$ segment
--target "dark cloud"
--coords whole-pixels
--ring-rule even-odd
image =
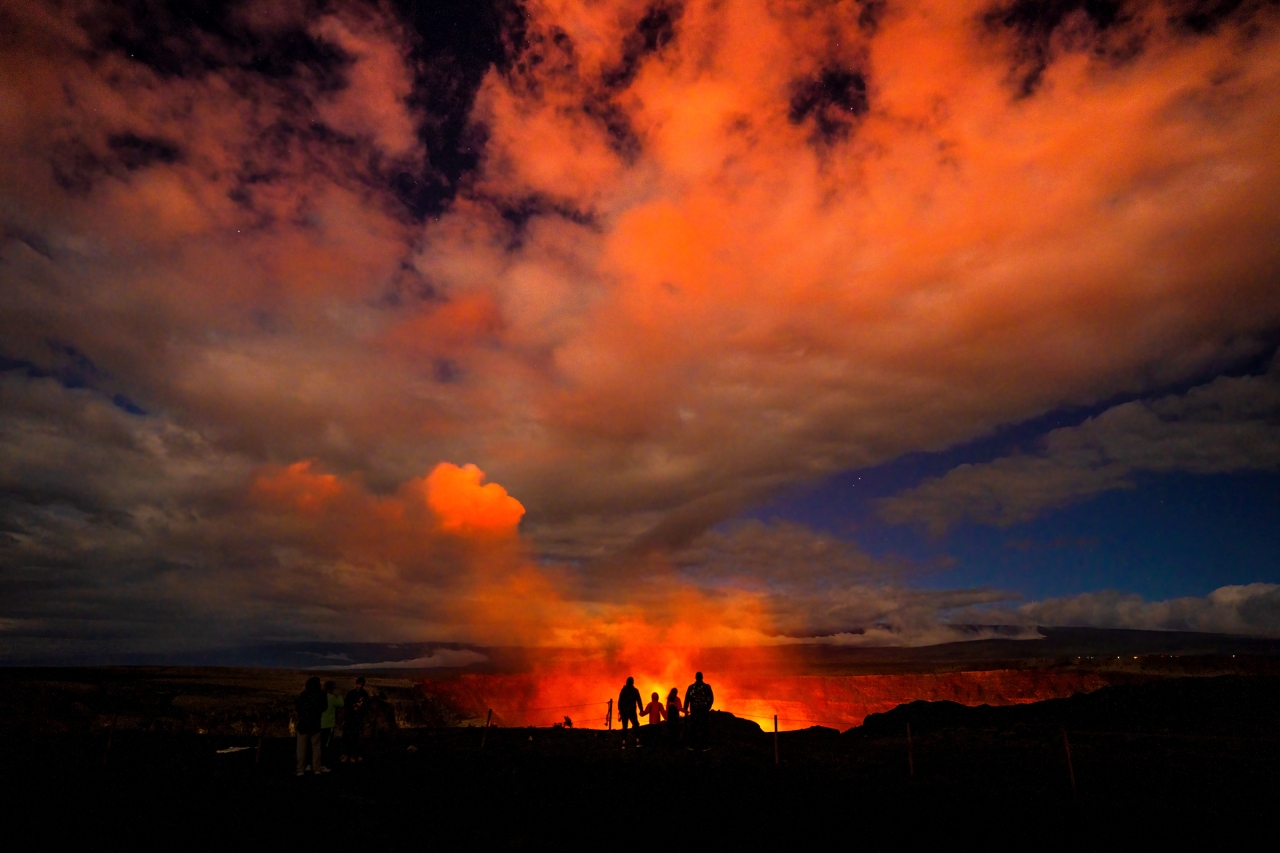
[[[887,8],[887,0],[865,0],[861,4],[861,9],[857,20],[859,27],[874,35]]]
[[[126,132],[97,137],[75,137],[58,141],[49,151],[49,164],[57,184],[70,194],[81,197],[87,196],[99,181],[109,178],[128,180],[128,173],[156,165],[171,165],[179,162],[183,152],[175,142],[158,137],[144,137],[132,132]]]
[[[417,134],[425,146],[430,169],[395,184],[397,196],[415,218],[424,218],[440,210],[455,194],[478,164],[484,147],[483,130],[471,121],[471,112],[478,87],[491,69],[506,70],[525,46],[525,17],[521,3],[511,0],[425,2],[421,0],[397,0],[395,6],[412,35],[409,57],[415,82],[407,103],[421,119]]]
[[[676,28],[683,11],[682,5],[675,3],[660,3],[650,7],[623,41],[621,56],[617,66],[605,72],[602,79],[603,84],[607,90],[618,90],[627,88],[633,82],[643,60],[648,56],[661,51],[676,38]]]
[[[823,69],[817,76],[794,84],[787,117],[794,125],[812,120],[816,140],[829,145],[846,138],[854,121],[868,111],[867,81],[859,71],[837,67]]]
[[[1275,0],[1174,0],[1170,5],[1170,20],[1176,25],[1199,35],[1212,34],[1220,27],[1230,22],[1248,21],[1263,8],[1276,5]]]
[[[235,69],[280,81],[305,76],[322,91],[342,88],[350,58],[339,47],[314,36],[306,30],[306,22],[324,11],[322,2],[282,2],[272,15],[243,2],[160,0],[127,0],[88,10],[78,18],[95,52],[114,52],[131,61],[141,63],[163,77],[198,78]]]
[[[1014,0],[1014,2],[1000,6],[988,12],[984,18],[988,25],[999,25],[1016,31],[1022,36],[1042,43],[1072,15],[1078,14],[1083,16],[1099,29],[1105,29],[1126,19],[1124,12],[1126,5],[1125,0]]]
[[[519,248],[526,234],[528,224],[542,217],[558,216],[580,225],[591,227],[597,225],[594,215],[588,211],[583,211],[544,195],[533,195],[518,199],[494,199],[493,203],[500,216],[512,226],[512,237],[507,249],[514,250]]]
[[[171,141],[156,137],[147,138],[131,133],[111,135],[107,140],[108,146],[127,170],[132,171],[145,168],[154,164],[172,164],[178,162],[182,154],[181,149]]]
[[[165,0],[133,0],[82,16],[81,20],[96,51],[109,51],[147,67],[163,77],[201,80],[211,75],[261,79],[301,102],[348,88],[355,59],[347,48],[308,26],[333,8],[321,2],[283,3],[270,12],[253,3],[182,3]],[[493,67],[503,68],[523,44],[523,14],[518,4],[509,0],[479,3],[449,1],[428,3],[405,0],[392,4],[409,37],[406,45],[413,86],[406,99],[417,120],[416,131],[426,155],[407,172],[404,167],[373,171],[377,181],[390,189],[413,217],[419,219],[439,211],[455,195],[462,180],[477,165],[484,139],[469,122],[470,107],[483,76]],[[65,155],[64,178],[70,186],[82,186],[91,167],[82,153]],[[275,133],[318,133],[312,118],[300,109],[298,117]],[[364,19],[375,12],[373,5],[347,4],[345,11]],[[261,176],[264,172],[250,168],[249,173]]]
[[[994,7],[983,14],[982,21],[989,31],[1011,33],[1014,37],[1012,76],[1020,96],[1031,96],[1041,84],[1046,70],[1058,57],[1071,53],[1082,53],[1104,62],[1122,63],[1134,60],[1165,26],[1191,36],[1213,35],[1226,25],[1248,30],[1261,11],[1276,5],[1274,0],[1015,0]]]
[[[1041,84],[1045,70],[1059,52],[1066,50],[1083,51],[1097,56],[1130,57],[1140,49],[1141,31],[1118,40],[1112,31],[1132,22],[1131,8],[1134,4],[1125,0],[1015,0],[990,10],[983,17],[984,24],[992,30],[1009,30],[1015,37],[1013,76],[1020,96],[1030,96]]]
[[[1223,377],[1179,395],[1127,403],[1113,407],[1079,425],[1053,430],[1045,436],[1037,453],[1012,455],[981,464],[966,464],[881,502],[881,516],[894,523],[922,522],[935,536],[964,521],[1005,526],[1028,521],[1048,510],[1063,507],[1111,490],[1133,488],[1135,474],[1176,472],[1211,473],[1280,469],[1280,360],[1273,360],[1271,371],[1261,376]]]

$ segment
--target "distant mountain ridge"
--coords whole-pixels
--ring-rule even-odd
[[[1280,640],[1208,633],[1064,627],[1040,627],[1041,639],[982,639],[918,647],[868,647],[807,643],[757,649],[760,659],[794,671],[830,672],[920,671],[966,667],[982,669],[1017,661],[1029,662],[1078,657],[1174,655],[1223,655],[1280,656]],[[583,655],[580,650],[498,647],[446,642],[373,643],[366,642],[307,641],[267,643],[171,654],[70,654],[56,659],[30,660],[7,659],[4,665],[87,666],[158,665],[253,667],[297,670],[351,668],[485,672],[520,672],[539,662]],[[742,659],[744,650],[705,649],[701,654],[712,662],[720,656]]]

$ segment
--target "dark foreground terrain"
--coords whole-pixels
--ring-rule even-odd
[[[777,740],[779,764],[774,763],[774,736],[743,720],[717,714],[714,747],[705,754],[667,743],[660,726],[639,750],[620,751],[618,733],[549,729],[427,728],[387,730],[374,741],[363,765],[334,764],[330,776],[294,778],[292,739],[266,736],[259,760],[256,736],[132,730],[29,733],[9,729],[0,744],[0,795],[10,849],[64,849],[72,843],[119,848],[322,849],[593,849],[791,849],[818,843],[825,849],[903,849],[937,843],[955,846],[1062,848],[1208,844],[1215,849],[1253,833],[1271,839],[1280,798],[1280,679],[1269,675],[1166,679],[1029,705],[994,708],[918,702],[870,717],[862,727],[841,733],[826,728],[784,733]],[[250,749],[218,754],[231,745]]]

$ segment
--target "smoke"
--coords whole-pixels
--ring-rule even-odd
[[[809,577],[780,530],[748,548],[707,531],[784,487],[913,452],[939,450],[1055,408],[1144,393],[1259,352],[1280,322],[1276,128],[1280,118],[1280,28],[1272,5],[1133,3],[1109,17],[1090,4],[707,2],[668,4],[528,2],[521,26],[494,33],[492,9],[455,42],[384,5],[337,3],[311,18],[303,4],[242,3],[192,18],[148,4],[77,2],[10,5],[0,52],[0,350],[5,406],[0,414],[5,636],[33,644],[69,636],[85,642],[218,644],[232,637],[452,638],[617,636],[617,624],[724,642],[824,633],[906,640],[934,635],[966,601],[1000,599],[1000,591],[914,592],[902,571],[826,545]],[[1041,457],[1054,491],[979,511],[998,522],[1125,482],[1128,471],[1153,470],[1134,450],[1107,464],[1062,465],[1052,449]],[[473,505],[432,505],[429,478],[441,460],[473,461],[509,495],[452,470]],[[1174,415],[1134,410],[1124,415],[1157,427],[1159,453]]]

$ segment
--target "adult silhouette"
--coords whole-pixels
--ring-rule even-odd
[[[297,738],[296,749],[296,775],[302,777],[307,769],[312,769],[316,775],[330,771],[322,765],[321,728],[321,719],[328,706],[328,696],[323,689],[319,677],[310,677],[306,683],[305,689],[299,696],[295,704],[297,718],[296,727]],[[308,747],[311,754],[311,764],[306,763]]]
[[[371,699],[365,687],[366,679],[362,676],[356,679],[356,687],[346,694],[344,708],[343,739],[344,754],[340,760],[358,762],[363,761],[361,742],[366,719],[371,705]]]
[[[714,695],[710,685],[704,682],[702,671],[695,674],[695,682],[687,687],[684,704],[689,724],[690,749],[696,748],[706,750],[710,747],[709,714],[714,702]]]
[[[667,721],[670,741],[674,746],[680,739],[680,717],[683,710],[678,689],[673,687],[670,691],[667,700]]]
[[[619,719],[622,730],[622,750],[626,748],[628,721],[632,728],[632,736],[636,749],[641,746],[638,733],[639,726],[638,713],[643,706],[643,702],[640,693],[634,685],[633,677],[628,677],[624,686],[620,692],[618,702],[618,711]]]
[[[326,756],[332,756],[334,744],[333,738],[337,720],[337,709],[344,707],[344,699],[338,694],[335,681],[329,680],[324,683],[323,688],[326,695],[326,708],[321,718],[321,731],[322,753]],[[321,766],[321,772],[327,771],[327,765]]]

